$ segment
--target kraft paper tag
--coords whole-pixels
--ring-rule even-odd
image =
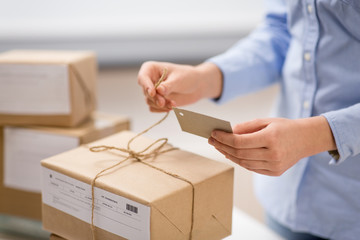
[[[201,114],[194,112],[177,108],[173,108],[177,118],[182,130],[186,132],[194,134],[202,137],[209,138],[213,130],[219,130],[227,132],[232,133],[232,130],[230,122],[219,119]]]

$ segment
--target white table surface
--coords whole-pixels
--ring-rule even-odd
[[[223,239],[224,240],[241,240],[245,239],[260,240],[266,239],[267,240],[283,240],[283,238],[278,235],[266,226],[253,218],[236,207],[234,207],[233,212],[232,235]]]

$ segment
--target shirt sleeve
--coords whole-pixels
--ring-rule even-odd
[[[333,158],[330,164],[339,164],[348,158],[355,156],[360,154],[360,103],[359,103],[346,108],[333,111],[322,114],[327,120],[329,124],[333,134],[337,148],[337,153],[333,151],[329,153]]]
[[[220,103],[227,101],[237,96],[245,94],[259,90],[274,83],[281,76],[281,72],[290,41],[290,35],[288,31],[287,24],[286,4],[282,1],[271,1],[272,4],[268,4],[267,12],[263,23],[257,28],[247,37],[236,44],[223,54],[216,56],[207,60],[217,65],[223,74],[223,88],[221,97],[215,100]]]

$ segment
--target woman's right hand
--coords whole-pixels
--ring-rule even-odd
[[[171,110],[173,107],[187,105],[195,102],[203,98],[216,98],[221,95],[222,87],[222,75],[220,69],[215,64],[209,63],[205,63],[195,66],[175,64],[164,62],[145,62],[141,67],[138,74],[138,84],[142,87],[146,101],[151,112],[163,112]],[[163,73],[164,69],[167,69],[167,74],[163,82],[155,89],[155,85],[158,81]]]

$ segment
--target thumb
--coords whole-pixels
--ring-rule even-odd
[[[269,124],[269,121],[265,119],[258,119],[254,120],[238,124],[236,124],[233,128],[233,132],[236,134],[244,134],[251,133],[259,131],[264,128]]]
[[[166,78],[156,89],[156,90],[159,94],[163,96],[167,96],[174,92],[175,92],[176,82],[176,80],[171,78]]]

